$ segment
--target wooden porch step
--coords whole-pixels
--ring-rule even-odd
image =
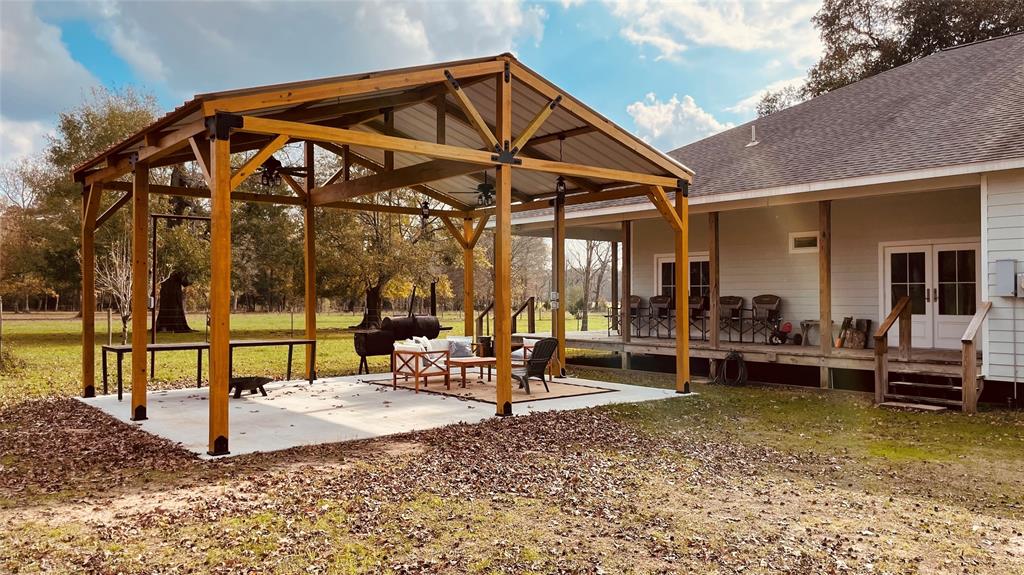
[[[892,409],[906,409],[920,411],[935,412],[948,410],[945,406],[932,405],[916,403],[892,401],[888,401],[880,404],[880,407]]]
[[[902,381],[891,381],[888,383],[892,386],[899,386],[919,388],[962,392],[962,386],[941,384],[925,383]]]
[[[898,402],[902,402],[926,404],[933,404],[959,408],[963,405],[961,400],[915,396],[910,395],[886,393],[883,397],[887,400],[893,400]]]

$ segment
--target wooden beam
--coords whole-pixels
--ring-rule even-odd
[[[304,226],[304,295],[305,338],[315,341],[317,336],[316,319],[317,297],[316,283],[315,218],[315,212],[312,191],[305,195],[305,204],[303,208]],[[304,145],[304,157],[306,166],[305,185],[305,190],[313,190],[315,186],[315,151],[312,142],[306,141]],[[313,379],[315,367],[313,350],[312,346],[305,346],[305,375],[308,380]]]
[[[181,149],[190,145],[191,138],[200,134],[206,129],[204,120],[197,120],[174,131],[161,136],[156,145],[144,145],[135,155],[135,163],[145,163],[150,164]],[[87,185],[111,181],[126,174],[132,170],[133,162],[128,156],[112,156],[107,159],[108,165],[85,176],[83,181]]]
[[[268,203],[284,205],[304,205],[304,200],[298,197],[269,194],[265,194],[242,192],[232,192],[231,201],[238,201]],[[211,197],[210,189],[204,188],[193,188],[159,185],[149,185],[149,193],[155,195],[166,195],[207,199]],[[109,189],[125,191],[131,193],[131,182],[115,182],[104,184]]]
[[[527,147],[540,145],[546,143],[562,140],[577,136],[595,132],[596,128],[589,125],[579,127],[534,137],[529,140],[526,144]]]
[[[378,204],[369,202],[353,201],[339,201],[326,206],[330,208],[359,211],[400,214],[417,216],[421,215],[421,209],[417,207],[383,204]],[[430,211],[431,215],[443,217],[468,217],[471,213],[463,211],[432,209]]]
[[[648,195],[651,201],[664,218],[670,225],[674,231],[679,232],[683,231],[683,223],[672,209],[672,206],[664,189],[659,186],[651,186],[648,191]]]
[[[475,242],[467,241],[474,235],[473,220],[469,218],[464,218],[462,234],[465,239],[463,253],[464,274],[463,295],[464,335],[474,337],[474,317],[475,313],[474,306],[474,280],[474,248]]]
[[[475,248],[483,232],[486,228],[489,218],[487,217],[481,217],[478,221],[476,227],[473,232],[472,236],[469,240],[469,244],[471,248]]]
[[[675,303],[677,323],[676,332],[676,393],[690,393],[690,367],[688,315],[689,271],[689,228],[688,199],[682,190],[676,192],[675,205],[675,214],[681,225],[676,231],[675,236]]]
[[[521,164],[517,165],[517,169],[521,169],[574,177],[604,179],[616,182],[643,184],[673,188],[679,185],[679,179],[672,177],[653,175],[616,169],[585,165],[526,157],[520,157]]]
[[[392,109],[384,110],[384,125],[385,133],[389,135],[394,135],[395,127],[395,121],[394,112]],[[385,150],[384,152],[383,165],[384,172],[391,172],[394,168],[394,152],[390,150]]]
[[[566,333],[565,308],[567,304],[566,287],[566,267],[565,246],[566,236],[565,213],[565,200],[564,196],[555,199],[553,236],[552,241],[552,271],[553,291],[557,292],[559,304],[552,312],[553,335],[558,340],[558,350],[557,357],[560,374],[564,374],[566,367],[566,354],[565,341]]]
[[[351,151],[348,146],[340,146],[329,143],[316,142],[316,145],[334,153],[343,159],[343,165],[345,165],[345,156],[349,158],[347,165],[355,164],[378,174],[384,170],[382,165],[366,157]],[[409,188],[458,210],[466,211],[474,208],[469,205],[425,185],[414,185]],[[346,175],[345,181],[352,179]]]
[[[567,98],[560,104],[564,109],[585,123],[593,126],[604,134],[631,150],[653,166],[678,178],[692,183],[692,174],[679,164],[586,106],[571,98]],[[563,93],[558,88],[513,59],[510,59],[511,70],[516,79],[543,96],[553,98]]]
[[[832,333],[831,268],[831,201],[827,200],[818,202],[819,212],[819,245],[818,256],[819,296],[819,313],[820,351],[823,357],[827,359],[831,355],[833,346]],[[830,385],[830,368],[823,365],[819,370],[820,387],[828,389]]]
[[[446,84],[449,92],[466,115],[469,120],[471,125],[477,132],[485,148],[492,151],[500,150],[499,141],[462,88],[458,80],[450,70],[445,70]],[[505,134],[504,138],[510,138],[510,134]]]
[[[281,178],[296,195],[300,198],[305,198],[307,194],[306,195],[306,191],[301,184],[298,183],[290,174],[284,173],[280,173]]]
[[[494,287],[494,331],[496,378],[496,414],[506,416],[512,414],[511,379],[511,236],[512,167],[508,164],[500,164],[495,167],[496,175],[496,196],[495,200],[496,218],[494,233]],[[512,86],[500,74],[496,78],[496,98],[497,138],[503,141],[511,139]]]
[[[200,141],[199,136],[194,136],[189,139],[189,143],[194,155],[195,162],[200,169],[207,186],[211,186],[210,165],[210,148],[209,141],[204,138]]]
[[[392,189],[405,188],[462,175],[481,170],[477,164],[447,160],[433,160],[390,171],[384,171],[373,175],[324,186],[313,190],[314,205],[329,205],[333,202],[347,200]]]
[[[230,143],[228,139],[216,139],[211,141],[211,173],[212,177],[211,220],[211,278],[209,299],[210,309],[209,360],[209,422],[208,455],[224,455],[229,453],[229,413],[228,396],[230,377],[230,306],[231,284],[231,182]]]
[[[464,250],[470,249],[466,237],[455,225],[448,216],[443,216],[439,218],[451,235]],[[471,227],[468,233],[469,234],[473,233]]]
[[[540,110],[514,142],[512,146],[512,153],[516,154],[525,147],[532,137],[554,111],[562,99],[560,95],[553,99]]]
[[[287,136],[281,135],[275,138],[246,161],[231,178],[231,190],[235,189],[260,167],[268,159],[276,152],[286,145],[289,139]]]
[[[422,155],[434,158],[455,160],[476,163],[488,167],[493,166],[492,153],[453,146],[340,128],[333,128],[244,116],[241,131],[255,133],[287,135],[293,138],[341,144],[347,144],[385,150]]]
[[[358,78],[350,78],[299,87],[284,87],[255,94],[243,94],[211,99],[203,103],[203,114],[208,117],[218,111],[229,112],[239,112],[340,97],[374,93],[427,84],[445,82],[445,72],[449,72],[461,78],[467,78],[495,73],[504,69],[504,62],[495,60],[453,66],[445,70],[438,68],[386,72],[366,75]]]
[[[98,228],[130,201],[132,197],[132,193],[129,191],[120,196],[116,201],[101,214],[95,218],[94,227]]]
[[[96,302],[95,279],[95,233],[98,207],[104,184],[99,183],[84,188],[81,230],[82,325],[82,395],[87,398],[95,396],[95,316]]]
[[[148,264],[149,208],[149,167],[144,163],[138,163],[135,167],[133,184],[132,235],[132,278],[131,301],[132,306],[131,329],[132,360],[131,403],[131,420],[136,421],[147,420],[147,354]]]

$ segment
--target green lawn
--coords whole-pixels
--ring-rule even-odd
[[[873,408],[869,395],[785,387],[693,385],[698,395],[651,402],[492,420],[379,439],[204,461],[169,443],[61,396],[78,393],[77,323],[67,320],[18,320],[4,326],[25,366],[0,380],[6,405],[0,406],[0,573],[635,573],[1024,574],[1024,413],[994,410],[977,415],[896,412]],[[320,371],[330,374],[353,372],[357,364],[345,329],[356,318],[326,313],[319,318],[324,351]],[[240,314],[232,318],[236,338],[289,336],[289,317]],[[661,387],[673,386],[672,375],[573,366],[579,377]],[[241,370],[281,374],[284,352],[259,350],[238,359]],[[187,384],[194,368],[188,355],[158,364],[158,374]],[[443,321],[461,331],[458,316]]]
[[[22,365],[14,374],[0,374],[0,402],[25,398],[80,394],[80,322],[67,314],[8,314],[4,328],[5,343]],[[347,313],[318,314],[318,373],[322,376],[348,375],[357,372],[358,362],[349,328],[360,321],[360,316]],[[303,337],[303,318],[301,314],[238,313],[231,316],[232,338],[237,339],[253,339]],[[286,370],[287,349],[282,347],[236,349],[234,360],[235,373],[283,378]],[[178,387],[191,384],[195,377],[195,352],[164,352],[157,355],[153,388]],[[205,341],[205,315],[190,315],[189,322],[196,332],[189,334],[158,334],[158,342]],[[108,341],[105,315],[96,321],[97,345],[96,363],[97,385],[100,390],[102,355],[97,347]],[[461,312],[447,312],[442,315],[442,324],[453,328],[449,333],[455,335],[465,333]],[[535,329],[540,332],[551,331],[551,313],[538,312]],[[369,358],[371,371],[386,371],[389,363],[387,356]],[[606,330],[607,321],[603,316],[591,317],[590,330]],[[296,349],[293,378],[302,364],[302,352]],[[120,344],[119,324],[115,318],[113,340]],[[576,330],[578,320],[568,316],[567,329]],[[125,373],[130,373],[130,356],[125,357]],[[112,355],[108,364],[112,375],[116,367]],[[208,356],[204,355],[204,379],[208,371]],[[520,321],[520,330],[526,331],[525,318]]]

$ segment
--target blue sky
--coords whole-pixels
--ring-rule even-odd
[[[201,2],[103,0],[95,2],[0,2],[3,43],[0,60],[0,158],[4,161],[38,151],[58,112],[76,104],[92,85],[133,86],[156,95],[162,108],[171,109],[195,93],[485,55],[511,51],[530,66],[621,125],[667,150],[751,119],[757,95],[766,88],[799,82],[820,52],[820,42],[809,20],[820,4],[815,0],[771,1],[733,0],[669,2],[473,2],[299,2],[291,1]]]

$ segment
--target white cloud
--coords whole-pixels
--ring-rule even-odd
[[[689,143],[733,127],[732,123],[719,121],[710,113],[701,108],[690,95],[684,95],[681,100],[676,94],[666,101],[659,100],[654,93],[648,93],[643,100],[632,103],[627,108],[627,112],[632,118],[636,127],[636,134],[659,149],[667,152]]]
[[[747,0],[685,0],[681,1],[615,0],[611,12],[626,23],[621,34],[631,42],[638,45],[649,45],[659,52],[659,58],[676,59],[688,44],[722,47],[741,51],[784,49],[793,66],[805,67],[815,59],[821,50],[820,40],[810,20],[820,5],[820,0],[755,1]]]
[[[787,87],[799,87],[803,85],[806,80],[806,75],[776,81],[769,84],[747,97],[742,99],[732,106],[726,108],[727,111],[742,115],[749,118],[753,117],[756,112],[756,106],[766,92],[770,91],[774,92]]]
[[[164,2],[127,2],[109,0],[93,6],[92,19],[117,52],[143,79],[160,84],[185,99],[195,93],[314,78],[494,54],[514,50],[518,42],[541,40],[547,15],[541,6],[529,6],[518,0],[503,0],[499,2],[439,3],[426,0],[398,2],[271,2],[267,1],[194,3]]]
[[[0,113],[11,119],[20,120],[40,119],[46,115],[78,101],[84,89],[97,83],[96,79],[80,64],[73,59],[62,42],[60,29],[45,23],[36,15],[31,4],[16,2],[0,2]]]
[[[11,120],[0,115],[0,163],[6,163],[12,160],[29,156],[43,148],[45,144],[45,137],[51,130],[47,125],[39,121],[23,121]]]

